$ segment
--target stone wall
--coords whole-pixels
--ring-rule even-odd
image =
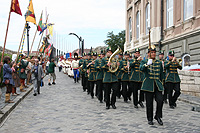
[[[4,53],[12,55],[13,54],[17,54],[17,52],[15,51],[10,50],[5,48],[5,52]],[[3,47],[1,45],[0,47],[0,51],[2,54],[3,50]]]
[[[188,94],[191,95],[200,97],[200,71],[187,71],[181,70],[180,72],[179,70],[179,74],[181,81],[181,89],[182,93]]]

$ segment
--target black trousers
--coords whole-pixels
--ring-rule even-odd
[[[147,119],[148,121],[152,121],[153,119],[153,100],[155,97],[156,105],[156,111],[155,116],[159,118],[162,118],[162,114],[163,102],[163,98],[162,91],[159,91],[157,87],[156,83],[154,83],[154,92],[147,92],[147,91],[145,92],[146,100],[146,107]]]
[[[94,87],[95,81],[88,81],[90,85],[90,93],[93,98],[94,96]]]
[[[98,97],[98,91],[99,93],[98,89],[98,85],[96,80],[95,83],[96,85],[95,96]]]
[[[85,77],[85,85],[84,89],[87,90],[88,94],[90,91],[90,87],[88,79],[88,77]]]
[[[169,106],[173,106],[176,102],[181,93],[180,90],[180,82],[178,83],[167,82],[166,84],[168,91],[169,105]]]
[[[137,82],[131,81],[130,84],[133,94],[133,103],[136,107],[138,104],[139,103],[144,101],[144,91],[141,90],[142,82]],[[138,98],[138,91],[140,90],[139,101]]]
[[[168,90],[165,82],[163,83],[164,89],[163,99],[164,101],[168,99]]]
[[[122,89],[121,91],[122,86],[121,79],[118,79],[118,83],[117,92],[117,97],[119,97],[120,98],[122,94]]]
[[[128,96],[130,96],[129,92],[128,91],[128,81],[122,81],[122,95],[124,99],[124,101],[127,101],[128,100]]]
[[[106,102],[106,106],[115,105],[116,101],[116,95],[118,83],[116,82],[112,82],[114,83],[104,83],[105,87]],[[110,93],[111,95],[111,96],[110,98]],[[111,93],[112,92],[112,95]]]
[[[97,80],[98,94],[98,100],[101,101],[103,100],[103,84],[102,80]]]

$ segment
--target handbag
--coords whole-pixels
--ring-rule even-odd
[[[23,67],[20,72],[23,73],[24,73],[25,69]]]
[[[7,85],[11,82],[10,81],[9,79],[5,79],[4,83]]]

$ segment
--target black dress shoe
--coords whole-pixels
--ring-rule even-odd
[[[114,105],[111,106],[113,107],[111,108],[116,109],[116,106]]]
[[[128,103],[128,101],[126,100],[123,101],[126,103]]]
[[[144,107],[144,106],[142,102],[139,102],[139,104],[143,109]]]
[[[131,97],[127,97],[129,98],[127,99],[131,101]]]
[[[36,92],[35,94],[34,92],[33,96],[37,96]]]
[[[51,84],[52,83],[48,83],[49,87]]]
[[[37,93],[40,94],[40,92]]]
[[[51,83],[54,85],[57,83],[53,82]]]
[[[110,109],[110,106],[106,106],[106,109]]]
[[[154,125],[153,121],[148,121],[149,126],[150,125]]]
[[[94,99],[94,96],[91,96],[92,99]]]
[[[101,103],[103,103],[102,99],[100,102]]]
[[[176,107],[177,107],[177,104],[175,102],[173,106]]]
[[[163,125],[163,123],[161,119],[162,118],[154,117],[154,119],[156,119],[159,124],[162,125]]]
[[[134,105],[134,108],[138,108],[138,106],[136,105]]]
[[[170,106],[171,109],[175,109],[174,108],[173,104],[172,106]]]

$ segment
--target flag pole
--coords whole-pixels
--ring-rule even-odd
[[[39,47],[44,33],[44,31],[43,31],[38,45],[37,52],[37,57],[39,53]],[[47,23],[49,14],[48,14],[46,19],[46,23]]]
[[[32,50],[32,49],[35,39],[38,29],[37,28],[33,39],[33,40],[30,51],[31,54]],[[40,18],[41,18],[43,11],[42,12]],[[40,20],[39,21],[40,23]],[[39,23],[38,24],[39,26]]]
[[[19,52],[23,38],[25,29],[26,27],[27,22],[26,20],[25,24],[22,35],[20,43],[17,54],[17,58],[16,58],[15,62],[16,64],[19,54]]]
[[[10,16],[11,16],[11,7],[12,7],[12,0],[11,1],[10,11],[9,10],[8,23],[7,23],[6,35],[5,35],[4,47],[3,47],[3,51],[1,56],[1,62],[3,62],[4,51],[5,52],[6,41],[7,41],[7,34],[8,34],[9,24],[10,23]],[[0,72],[1,72],[1,66],[0,66]],[[1,79],[0,79],[1,80]],[[1,81],[0,82],[1,82]]]

